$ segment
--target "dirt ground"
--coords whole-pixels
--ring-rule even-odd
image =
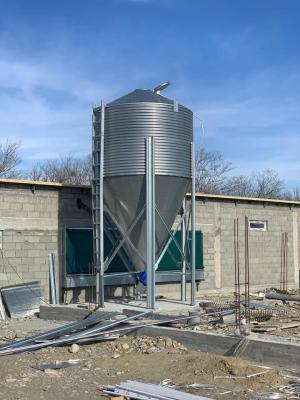
[[[70,347],[49,348],[30,353],[0,357],[0,400],[26,399],[36,400],[41,399],[50,400],[106,398],[100,389],[102,385],[118,383],[127,379],[153,383],[159,383],[167,378],[177,384],[191,384],[195,383],[214,385],[209,389],[180,389],[215,399],[253,399],[255,393],[274,391],[300,376],[300,372],[261,368],[254,363],[239,359],[217,356],[210,354],[189,350],[180,344],[164,337],[159,338],[137,337],[126,336],[114,341],[82,346],[76,354],[70,353]],[[0,322],[0,329],[1,338],[3,342],[28,335],[37,330],[44,330],[54,326],[53,322],[34,319],[16,321]],[[54,370],[50,368],[43,372],[31,367],[37,365],[62,362],[70,359],[81,359],[81,363],[66,369]],[[261,373],[252,377],[246,376]]]

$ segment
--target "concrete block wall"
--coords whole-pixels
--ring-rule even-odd
[[[57,258],[58,254],[57,231],[58,233],[58,202],[59,198],[57,189],[49,187],[35,187],[28,185],[23,185],[1,184],[0,191],[0,231],[2,231],[2,248],[0,251],[0,286],[23,283],[37,280],[41,282],[44,298],[48,299],[48,255],[51,251]]]
[[[233,230],[234,218],[239,218],[240,269],[242,276],[244,271],[244,251],[245,215],[251,220],[267,220],[267,231],[261,231],[249,230],[250,282],[252,288],[279,287],[280,283],[281,248],[281,238],[282,232],[288,232],[288,287],[297,288],[299,284],[299,227],[300,207],[287,204],[279,204],[250,201],[240,201],[202,198],[197,200],[197,229],[201,229],[203,234],[205,281],[200,283],[200,292],[219,291],[232,291],[234,287],[234,251]]]
[[[92,226],[91,214],[85,210],[78,208],[77,199],[81,199],[84,204],[91,208],[91,192],[89,188],[36,185],[12,183],[0,183],[0,231],[2,231],[2,249],[0,249],[0,287],[15,284],[39,280],[41,283],[44,300],[49,301],[48,262],[48,254],[53,252],[55,259],[55,264],[58,280],[58,285],[60,289],[64,286],[65,266],[65,229],[70,228],[84,228]],[[62,290],[60,294],[62,299]]]
[[[214,220],[218,215],[218,211],[214,203],[205,203],[198,201],[196,203],[196,229],[202,231],[203,237],[203,259],[205,270],[205,281],[201,283],[200,288],[203,289],[211,288],[215,287],[216,282],[218,279],[218,269],[215,264],[218,260],[217,253],[218,255],[218,236],[219,222]]]
[[[2,231],[2,249],[0,249],[0,286],[38,280],[42,283],[43,295],[48,300],[48,253],[54,253],[60,289],[65,286],[65,231],[69,228],[92,228],[91,205],[91,188],[77,187],[35,185],[20,183],[7,183],[0,181],[0,234]],[[292,288],[299,285],[300,204],[263,202],[220,198],[207,198],[203,196],[196,199],[196,228],[201,230],[203,234],[205,281],[199,285],[199,294],[212,291],[233,291],[234,276],[233,220],[238,217],[240,226],[240,265],[243,272],[244,254],[244,217],[257,220],[267,220],[268,228],[266,232],[249,231],[250,272],[251,288],[279,287],[280,279],[281,235],[285,230],[289,234],[288,250],[288,286]],[[156,293],[178,298],[180,291],[179,285],[159,285]],[[84,299],[84,290],[80,289],[68,296],[68,300]],[[78,208],[78,198],[86,207]],[[63,291],[59,291],[63,300]]]

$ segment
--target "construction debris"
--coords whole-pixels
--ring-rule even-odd
[[[29,283],[7,286],[1,288],[1,294],[7,310],[11,318],[16,318],[25,317],[31,315],[38,312],[41,302],[43,301],[42,296],[40,282],[29,282]]]
[[[225,301],[227,300],[221,301],[217,301],[203,300],[199,302],[200,309],[201,308],[202,308],[207,312],[215,312],[220,311],[233,310],[235,309],[235,305],[234,301]]]
[[[33,369],[36,369],[41,371],[50,370],[54,370],[67,368],[69,367],[78,365],[84,361],[82,360],[77,359],[77,360],[72,359],[63,362],[51,364],[44,364],[32,366]]]
[[[266,299],[269,299],[280,300],[284,302],[287,301],[294,301],[299,302],[300,300],[300,296],[297,296],[288,294],[270,293],[266,293]]]
[[[70,350],[69,348],[70,353],[78,353],[80,348],[78,345],[79,344],[73,343],[70,348]]]
[[[0,346],[0,356],[10,354],[32,351],[47,347],[54,346],[67,345],[77,343],[91,343],[101,341],[113,340],[119,337],[119,335],[108,335],[115,332],[111,330],[111,329],[125,322],[143,317],[152,313],[152,311],[148,311],[129,317],[128,317],[121,321],[109,321],[105,319],[108,317],[107,313],[103,313],[80,321],[76,323],[68,324],[62,327],[40,334],[36,335],[8,344]],[[127,327],[125,331],[131,329]]]
[[[111,385],[105,386],[101,389],[104,393],[116,396],[123,396],[128,399],[151,400],[213,400],[206,397],[199,396],[183,392],[161,385],[147,384],[135,381],[129,381],[129,380],[113,386]]]
[[[4,321],[6,319],[6,315],[4,306],[3,304],[1,290],[0,292],[0,321]]]
[[[121,353],[136,353],[151,354],[161,352],[173,353],[172,354],[185,352],[187,349],[185,346],[169,337],[164,337],[160,336],[154,337],[142,336],[138,336],[133,339],[130,346],[127,342],[121,344],[117,342],[112,346],[116,352]]]
[[[298,383],[295,383],[279,388],[279,390],[275,392],[259,393],[254,394],[256,400],[265,400],[270,399],[270,400],[291,399],[299,399],[300,397],[300,384]]]

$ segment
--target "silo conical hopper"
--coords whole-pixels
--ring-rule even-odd
[[[104,207],[111,213],[127,233],[139,214],[142,214],[128,236],[135,247],[136,251],[125,242],[124,247],[131,260],[133,271],[142,271],[146,269],[146,212],[141,213],[145,207],[146,199],[146,158],[145,141],[147,136],[155,136],[155,193],[157,210],[155,220],[155,228],[156,246],[155,255],[157,261],[169,236],[166,226],[170,231],[190,184],[191,174],[191,143],[193,139],[193,115],[191,110],[151,90],[138,89],[110,103],[105,106],[104,132]],[[101,109],[97,109],[95,113],[96,122],[101,120]]]

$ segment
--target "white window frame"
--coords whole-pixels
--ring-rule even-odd
[[[249,230],[256,231],[267,231],[268,229],[268,221],[266,220],[250,220],[248,221],[249,227],[248,225],[249,229]],[[251,227],[251,225],[252,223],[256,223],[263,224],[263,227],[259,228],[255,227]]]

